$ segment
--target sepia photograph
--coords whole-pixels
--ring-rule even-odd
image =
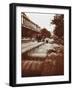
[[[14,4],[10,4],[10,86],[24,86],[39,85],[58,84],[71,83],[71,7],[65,6],[44,5],[32,4],[20,4],[12,3]]]
[[[42,13],[26,12],[21,12],[21,73],[22,77],[26,77],[43,76],[49,76],[64,75],[64,15],[62,14],[46,13]]]

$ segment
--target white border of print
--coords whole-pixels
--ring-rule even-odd
[[[58,9],[44,8],[40,8],[26,7],[18,7],[20,6],[16,7],[16,22],[17,20],[16,25],[16,83],[19,84],[23,84],[21,83],[26,84],[31,83],[46,82],[54,82],[65,81],[69,81],[69,10],[65,9]],[[21,75],[21,12],[38,12],[39,11],[41,13],[53,13],[60,14],[64,14],[64,75],[56,76],[52,76],[38,77],[26,77],[22,78]]]

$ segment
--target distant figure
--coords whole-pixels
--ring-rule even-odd
[[[48,43],[49,43],[49,38],[45,38],[45,42]]]

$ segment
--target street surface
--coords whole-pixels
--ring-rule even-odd
[[[33,76],[48,76],[59,75],[63,75],[64,73],[64,57],[63,53],[58,53],[55,51],[56,50],[54,49],[59,47],[59,45],[54,43],[53,44],[49,43],[44,43],[39,45],[39,43],[43,43],[41,42],[30,42],[30,44],[21,44],[23,45],[22,48],[22,49],[26,50],[24,49],[32,47],[34,46],[35,47],[31,49],[27,52],[22,53],[22,77],[26,77],[24,76],[28,77]],[[36,48],[35,46],[36,44]]]

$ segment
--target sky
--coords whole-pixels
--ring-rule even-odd
[[[55,25],[51,24],[51,22],[54,18],[55,14],[51,14],[47,13],[48,14],[42,13],[25,13],[29,18],[31,20],[35,23],[37,24],[42,28],[46,28],[48,31],[53,32]]]

